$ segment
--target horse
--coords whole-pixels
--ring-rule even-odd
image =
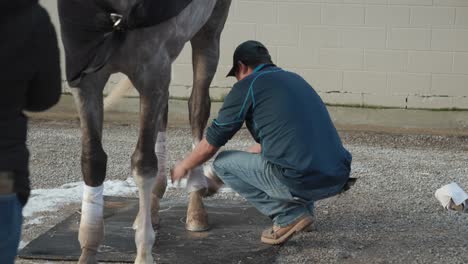
[[[83,193],[82,208],[78,237],[81,248],[79,263],[97,263],[97,253],[104,236],[103,221],[103,183],[106,175],[107,155],[102,146],[103,114],[103,89],[111,74],[120,72],[126,75],[139,93],[140,100],[139,133],[136,147],[131,157],[131,171],[138,189],[139,197],[139,211],[133,226],[135,230],[135,242],[137,250],[135,263],[153,263],[152,250],[155,239],[155,233],[153,227],[158,225],[159,200],[163,197],[167,183],[165,168],[169,89],[172,64],[187,42],[191,42],[193,70],[193,87],[188,103],[190,123],[194,147],[202,138],[210,112],[209,88],[218,66],[221,34],[228,16],[231,0],[59,0],[58,6],[67,66],[67,76],[80,118],[82,152],[81,157],[81,169],[85,185]],[[191,171],[188,185],[195,186],[189,194],[186,228],[191,231],[203,231],[209,228],[206,211],[201,198],[207,194],[211,180],[205,177],[202,168],[199,167]],[[181,7],[173,15],[155,23],[144,22],[152,19],[152,10],[158,10],[158,4],[167,6],[169,2],[179,2]],[[88,53],[81,53],[85,49],[79,35],[87,32],[102,33],[103,38],[89,42]],[[87,30],[97,21],[104,21],[106,30],[102,30],[102,26],[98,26],[96,30]],[[88,66],[79,70],[78,76],[72,69],[81,64],[84,60]],[[151,11],[146,9],[148,3],[153,4]],[[79,19],[85,19],[85,23],[80,24]],[[92,37],[84,36],[85,41]],[[131,20],[131,15],[138,19]]]

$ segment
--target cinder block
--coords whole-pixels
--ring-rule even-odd
[[[468,27],[468,7],[460,7],[456,8],[456,19],[455,24],[459,26],[461,26]],[[468,1],[466,1],[467,2],[468,4]]]
[[[334,70],[314,69],[305,69],[298,72],[316,91],[327,92],[335,92],[342,91],[343,77],[343,72]]]
[[[278,64],[283,67],[291,67],[308,68],[313,67],[318,65],[318,48],[307,48],[285,47],[278,47]]]
[[[468,96],[468,75],[450,74],[432,74],[432,83],[431,94],[441,96]]]
[[[391,5],[407,5],[430,6],[433,4],[433,0],[388,0],[388,4]]]
[[[235,10],[235,14],[232,18],[232,22],[243,22],[260,23],[264,23],[269,24],[276,23],[277,13],[277,5],[269,1],[267,2],[245,1],[239,1],[237,4],[237,10]]]
[[[456,29],[433,29],[432,35],[431,46],[432,50],[453,51],[468,51],[468,30]]]
[[[191,88],[193,87],[189,86],[171,85],[169,91],[170,97],[181,98],[189,98],[192,90]]]
[[[342,30],[342,46],[346,48],[385,48],[386,44],[386,30],[384,27],[380,28],[363,28],[359,27],[357,28],[348,28]]]
[[[221,35],[221,45],[227,47],[225,46],[230,46],[234,47],[246,40],[256,39],[256,24],[252,23],[227,23],[224,28]]]
[[[326,48],[322,48],[319,52],[319,64],[324,67],[337,69],[358,70],[363,69],[363,59],[364,53],[362,49],[340,49]]]
[[[233,77],[228,77],[227,79],[226,75],[231,68],[231,66],[227,66],[229,67],[218,67],[218,69],[211,86],[214,87],[219,87],[230,88],[238,81]]]
[[[406,49],[425,50],[429,49],[431,44],[430,39],[431,34],[429,29],[407,28],[392,28],[388,33],[388,48],[395,49]]]
[[[282,25],[274,24],[266,24],[260,26],[260,32],[258,32],[257,37],[262,42],[267,45],[286,46],[297,46],[299,41],[299,34],[298,25],[292,25],[280,24]]]
[[[232,87],[213,87],[215,88],[210,88],[210,98],[214,100],[220,101],[224,100],[225,96],[229,93]]]
[[[353,3],[370,4],[387,4],[387,0],[343,0],[344,3]]]
[[[431,74],[422,74],[400,73],[389,73],[389,93],[393,95],[429,95],[431,86]]]
[[[340,32],[338,29],[331,27],[319,27],[303,26],[301,33],[301,41],[300,45],[303,47],[316,47],[331,48],[335,48],[340,46]]]
[[[340,5],[327,5],[323,7],[323,12],[322,23],[328,25],[364,25],[365,8],[361,6],[351,5],[346,5],[342,4]]]
[[[458,52],[454,54],[454,59],[453,72],[456,73],[461,73],[468,74],[468,53],[464,53]]]
[[[192,85],[193,75],[192,65],[190,64],[173,64],[172,69],[172,78],[171,85]]]
[[[410,8],[403,6],[367,6],[366,9],[366,16],[365,21],[366,25],[397,25],[402,26],[409,25],[410,13]]]
[[[453,101],[452,97],[431,97],[413,96],[409,96],[407,106],[408,104],[408,108],[416,108],[431,109],[435,109],[452,108],[453,106]]]
[[[406,106],[406,102],[407,98],[406,96],[394,95],[385,95],[367,94],[363,94],[363,105],[370,106],[388,107],[392,107],[405,108]]]
[[[174,64],[188,64],[192,63],[192,49],[190,44],[185,44],[184,48],[183,49],[177,58],[174,62]]]
[[[413,25],[425,26],[428,25],[437,26],[450,25],[454,24],[455,16],[455,8],[441,7],[411,7],[411,13],[410,24]]]
[[[324,2],[334,4],[342,3],[345,4],[381,4],[379,5],[387,4],[387,0],[321,0],[321,2]],[[299,1],[297,0],[284,0],[286,1]],[[302,1],[309,1],[307,0],[299,0]],[[310,0],[313,1],[320,1],[318,0]]]
[[[321,25],[321,4],[299,3],[279,3],[278,14],[278,22],[281,24],[289,24],[312,25]]]
[[[464,0],[434,0],[434,5],[437,6],[453,6],[457,7],[468,6],[468,1]]]
[[[453,97],[452,100],[453,103],[452,104],[454,108],[461,109],[468,109],[468,97]]]
[[[408,51],[384,50],[365,50],[365,69],[370,71],[391,72],[403,72],[407,70],[408,58]]]
[[[448,73],[452,72],[453,56],[452,52],[445,52],[423,51],[410,51],[409,54],[408,72],[435,73]]]
[[[343,91],[348,92],[370,94],[387,94],[387,73],[375,72],[349,71],[345,71],[343,79]]]
[[[363,102],[362,98],[362,94],[356,93],[328,93],[320,92],[318,93],[322,100],[323,101],[327,104],[336,105],[351,105],[362,106]]]

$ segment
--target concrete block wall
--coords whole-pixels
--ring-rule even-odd
[[[211,90],[212,97],[220,98],[235,81],[231,79],[225,79],[224,75],[232,64],[232,54],[237,44],[248,39],[256,39],[265,43],[271,51],[274,60],[279,66],[301,74],[319,93],[324,101],[330,104],[408,108],[444,109],[449,108],[468,109],[468,0],[262,0],[234,0],[230,12],[226,27],[222,36],[222,51],[219,69]],[[189,96],[191,81],[190,48],[188,44],[174,66],[171,92],[180,97]]]
[[[236,80],[224,77],[232,64],[232,54],[236,46],[244,40],[256,39],[265,43],[270,50],[274,61],[281,67],[301,74],[319,93],[328,104],[409,108],[426,108],[430,109],[449,108],[468,109],[468,0],[233,0],[228,20],[222,36],[220,65],[210,91],[212,98],[221,100]],[[188,43],[174,64],[170,93],[172,97],[187,98],[191,92],[192,80],[191,51]],[[55,0],[41,0],[50,12],[54,23],[58,25]],[[116,75],[111,80],[109,87],[118,81],[121,75]]]

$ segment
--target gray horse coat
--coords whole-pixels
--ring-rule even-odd
[[[103,112],[103,89],[111,74],[120,72],[126,75],[140,95],[140,120],[138,140],[131,158],[131,170],[139,191],[139,212],[134,224],[137,253],[135,263],[153,263],[152,251],[155,238],[153,226],[157,227],[159,220],[159,199],[163,197],[167,179],[165,174],[167,114],[172,63],[180,53],[186,43],[190,42],[192,48],[193,82],[192,92],[188,103],[190,124],[192,129],[193,144],[197,144],[202,138],[210,112],[209,88],[215,74],[219,59],[220,37],[229,12],[231,0],[59,0],[59,11],[66,57],[67,73],[80,117],[82,139],[81,168],[85,184],[83,194],[81,219],[78,239],[82,250],[79,263],[97,263],[98,248],[104,238],[103,215],[103,184],[106,175],[107,155],[102,144]],[[199,190],[191,192],[187,213],[186,229],[193,231],[203,231],[209,228],[207,214],[202,202],[202,196],[206,194],[209,186],[203,185]],[[200,166],[190,173],[189,180],[206,178]]]

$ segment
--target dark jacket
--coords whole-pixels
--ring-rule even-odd
[[[38,5],[37,0],[18,0],[12,1],[0,0],[0,9],[5,14],[0,17],[0,35],[2,39],[0,43],[0,83],[1,87],[0,106],[0,171],[15,171],[15,190],[24,204],[29,193],[28,166],[28,151],[26,146],[27,126],[27,118],[22,111],[44,111],[58,102],[61,92],[61,79],[59,55],[55,30],[45,9]]]
[[[214,146],[221,147],[239,130],[244,122],[255,140],[262,145],[262,157],[277,167],[279,179],[293,190],[309,190],[345,184],[350,174],[351,155],[343,146],[339,136],[333,124],[326,107],[316,92],[305,80],[295,73],[289,72],[270,64],[258,67],[251,75],[236,83],[226,98],[217,118],[207,130],[206,137],[208,142]]]

